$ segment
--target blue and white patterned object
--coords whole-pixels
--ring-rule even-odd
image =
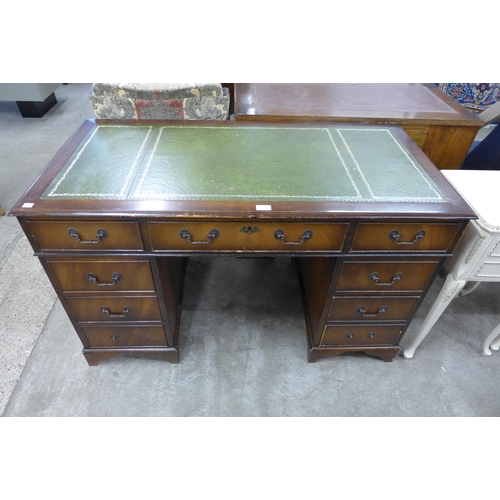
[[[500,83],[438,83],[437,86],[463,106],[474,112],[478,113],[486,109],[500,100],[499,91]]]

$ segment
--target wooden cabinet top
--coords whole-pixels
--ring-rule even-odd
[[[10,213],[25,217],[52,217],[63,216],[100,217],[104,216],[276,218],[403,217],[433,219],[474,218],[474,213],[401,128],[394,126],[339,124],[283,124],[227,122],[95,122],[88,119],[66,143]]]
[[[470,126],[478,128],[484,125],[479,117],[463,107],[433,84],[365,84],[301,83],[279,84],[240,83],[235,85],[235,117],[242,120],[255,119],[275,120],[348,121],[391,121],[397,123],[414,123]]]

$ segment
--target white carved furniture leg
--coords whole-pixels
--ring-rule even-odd
[[[453,298],[457,296],[466,284],[465,280],[456,281],[451,274],[448,274],[439,296],[435,301],[428,314],[422,324],[415,338],[408,348],[404,350],[404,357],[408,359],[412,358],[416,349],[426,336],[439,318],[448,306]]]
[[[490,343],[490,348],[493,350],[499,350],[500,346],[500,332],[499,334],[495,340]]]
[[[491,356],[490,346],[494,350],[498,350],[500,342],[500,325],[498,325],[488,336],[485,341],[483,345],[483,356]]]
[[[475,290],[481,283],[480,281],[475,281],[474,284],[469,287],[462,289],[462,291],[460,293],[461,296],[463,296],[467,295]]]

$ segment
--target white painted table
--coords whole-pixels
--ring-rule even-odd
[[[452,257],[447,260],[445,267],[449,273],[439,294],[412,343],[404,352],[405,358],[412,358],[417,348],[443,313],[450,303],[458,294],[465,295],[473,291],[483,281],[495,282],[500,281],[500,213],[498,201],[500,190],[500,171],[456,170],[442,170],[441,173],[452,183],[455,188],[471,206],[478,216],[478,220],[470,221]],[[498,351],[500,344],[500,324],[488,336],[483,345],[483,355],[491,355],[490,348]],[[464,291],[467,282],[476,282]]]

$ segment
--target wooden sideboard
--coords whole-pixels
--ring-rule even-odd
[[[150,122],[137,124],[87,121],[76,131],[11,211],[18,219],[50,279],[82,343],[86,360],[92,365],[112,356],[143,355],[178,362],[184,275],[190,256],[289,256],[296,263],[303,294],[308,360],[314,361],[321,357],[359,351],[389,361],[399,352],[399,342],[441,266],[452,251],[469,220],[476,215],[401,128],[394,126],[371,126],[323,124],[284,124],[224,122]]]
[[[240,83],[234,85],[235,120],[326,122],[381,123],[394,123],[400,125],[439,169],[458,169],[462,164],[479,130],[485,124],[479,117],[463,107],[433,84],[276,84]]]

